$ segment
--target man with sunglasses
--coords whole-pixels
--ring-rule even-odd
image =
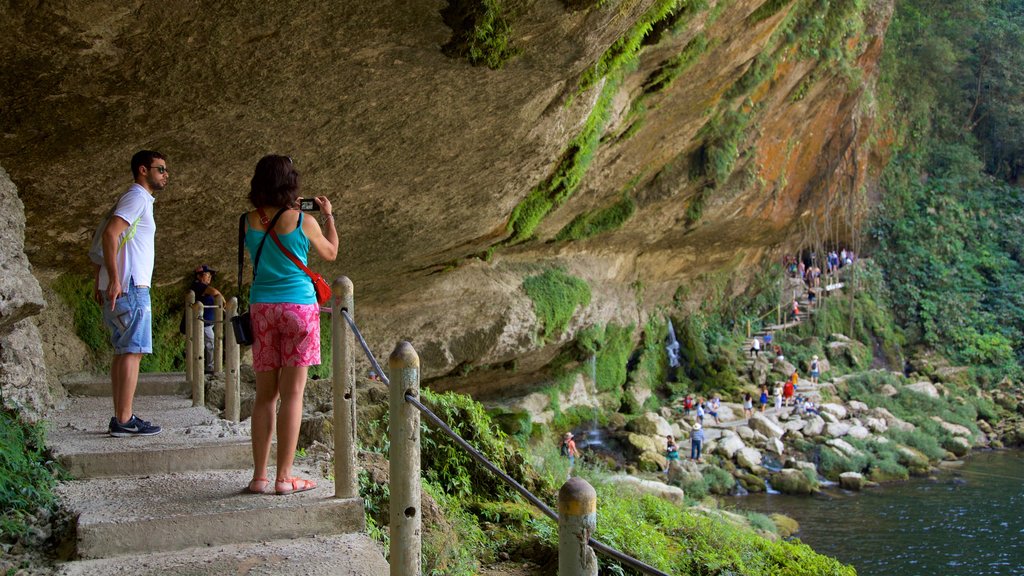
[[[149,436],[161,433],[161,428],[139,418],[133,412],[133,403],[142,355],[152,353],[152,317],[149,291],[155,259],[155,223],[153,215],[154,194],[165,188],[169,177],[165,156],[156,151],[141,150],[132,157],[131,164],[134,183],[120,198],[103,232],[103,263],[96,273],[96,295],[101,304],[104,322],[111,332],[111,340],[114,350],[111,374],[114,414],[110,421],[108,431],[113,437]]]

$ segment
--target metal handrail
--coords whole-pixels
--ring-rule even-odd
[[[446,423],[410,394],[404,394],[405,401],[414,406],[448,436],[472,458],[511,487],[553,521],[559,522],[559,515],[531,492],[491,462],[468,442],[451,429]],[[627,555],[590,537],[588,541],[590,546],[608,556],[644,573],[654,576],[669,576],[669,575],[639,560]],[[381,368],[347,309],[341,308],[342,314],[351,328],[366,356],[384,383],[390,385],[390,381]]]

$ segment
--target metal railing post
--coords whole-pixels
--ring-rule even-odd
[[[240,347],[236,341],[233,329],[224,329],[225,380],[225,401],[224,414],[226,419],[235,422],[240,422]],[[232,297],[226,306],[225,315],[227,324],[237,315],[238,303],[237,298]]]
[[[342,276],[335,280],[332,287],[331,343],[334,428],[334,450],[335,498],[351,498],[358,497],[356,450],[355,346],[353,333],[342,314],[344,308],[354,320],[354,286],[349,278]]]
[[[193,353],[192,358],[192,394],[193,406],[205,406],[205,399],[204,324],[203,317],[204,305],[200,302],[194,302],[191,308],[191,315],[193,319],[192,344]]]
[[[390,394],[390,446],[389,451],[390,469],[390,572],[391,576],[418,576],[422,574],[421,565],[422,551],[420,473],[420,416],[416,408],[406,401],[406,393],[419,400],[420,365],[418,356],[410,342],[403,341],[398,344],[389,358]]]
[[[596,491],[588,482],[578,477],[573,477],[563,484],[558,494],[559,532],[559,545],[558,576],[598,576],[598,562],[593,549],[587,544],[596,527]]]
[[[213,355],[214,353],[213,369],[215,373],[221,373],[224,368],[224,323],[225,313],[224,309],[225,303],[224,299],[222,295],[215,296],[214,311],[214,342]]]
[[[192,309],[195,302],[195,295],[193,291],[189,290],[185,297],[185,309],[184,313],[185,319],[185,336],[186,340],[185,347],[185,374],[186,384],[191,388],[194,382],[193,369],[194,363],[193,356],[195,352],[193,346],[194,334]]]

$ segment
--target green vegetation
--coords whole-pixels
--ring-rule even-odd
[[[31,520],[42,509],[53,511],[56,505],[53,489],[60,471],[54,461],[49,458],[44,445],[45,434],[42,426],[23,423],[13,411],[0,407],[0,543],[10,544],[26,534],[30,528]]]
[[[536,314],[542,325],[541,338],[545,340],[556,336],[564,331],[578,308],[589,305],[591,297],[590,289],[586,282],[568,274],[562,269],[554,268],[537,275],[526,278],[523,282],[523,288],[534,304]]]
[[[555,240],[559,241],[570,240],[580,240],[594,236],[604,232],[617,229],[627,222],[636,210],[636,202],[625,193],[618,202],[604,209],[587,212],[578,215],[556,235]]]
[[[182,371],[184,367],[184,338],[178,333],[187,286],[177,285],[151,288],[150,292],[152,311],[154,352],[143,356],[140,369],[144,372],[159,372]],[[84,275],[64,274],[54,282],[53,288],[62,299],[73,311],[75,333],[92,352],[97,362],[103,364],[107,363],[112,353],[109,333],[103,322],[100,307],[93,299],[93,279]]]
[[[773,16],[785,6],[793,0],[768,0],[751,13],[747,20],[748,25],[752,25],[767,19]]]
[[[1024,146],[1018,138],[1024,115],[1019,96],[1024,85],[1024,3],[1020,0],[956,1],[939,4],[928,0],[907,0],[899,3],[888,33],[882,67],[881,100],[887,105],[893,157],[881,177],[886,193],[870,230],[890,288],[897,318],[905,327],[909,342],[934,349],[956,362],[975,365],[978,378],[990,383],[1006,375],[1020,378],[1024,356],[1024,305],[1020,298],[1024,282],[1020,245],[1024,245],[1021,222],[1022,207],[1019,180],[1024,160]]]
[[[453,57],[466,57],[472,65],[485,65],[494,70],[500,69],[508,60],[518,54],[518,50],[512,46],[512,35],[508,8],[506,0],[450,0],[448,6],[441,11],[444,21],[452,30],[452,37],[442,50],[446,55]]]
[[[612,102],[619,85],[617,79],[610,79],[604,86],[593,109],[589,115],[582,131],[571,141],[551,176],[533,188],[527,197],[514,208],[506,228],[511,235],[505,242],[513,244],[529,240],[542,220],[553,209],[560,206],[574,194],[588,168],[597,149],[605,126],[610,116]]]

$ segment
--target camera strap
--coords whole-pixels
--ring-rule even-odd
[[[248,212],[243,212],[239,219],[238,260],[238,291],[240,296],[242,289],[242,281],[244,266],[244,241],[247,224],[247,218]],[[267,237],[270,234],[265,234],[259,245],[254,258],[253,265],[253,279],[254,281],[258,270],[258,264],[263,247]],[[268,228],[268,232],[271,232],[279,217],[284,213],[285,209],[280,209],[270,222]],[[261,218],[265,223],[265,217],[261,209],[257,208]]]

